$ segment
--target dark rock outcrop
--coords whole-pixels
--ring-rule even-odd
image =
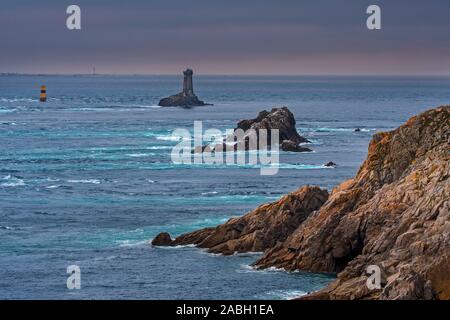
[[[281,144],[281,150],[288,152],[311,152],[312,150],[308,148],[300,146],[301,145],[297,144],[291,140],[284,140]]]
[[[327,163],[323,166],[328,167],[336,167],[337,165],[333,162],[331,161]]]
[[[282,242],[306,219],[326,201],[328,197],[328,192],[317,187],[307,187],[302,188],[297,191],[283,197],[279,200],[273,203],[263,205],[247,214],[242,217],[230,219],[228,222],[215,228],[208,228],[183,235],[175,239],[170,245],[183,245],[194,244],[202,248],[207,248],[209,252],[229,255],[234,253],[253,252],[261,252],[276,245],[277,243]]]
[[[165,98],[161,99],[158,105],[164,107],[184,107],[205,106],[210,105],[198,99],[194,92],[193,87],[193,78],[192,80],[193,72],[191,69],[188,69],[183,72],[184,76],[183,87],[183,91],[175,95]]]
[[[151,244],[154,246],[168,246],[173,242],[169,233],[164,232],[159,234],[152,240]]]
[[[282,151],[301,152],[309,152],[311,149],[298,145],[301,143],[305,143],[310,142],[305,138],[300,136],[295,127],[296,123],[293,115],[287,107],[283,107],[279,108],[273,108],[270,112],[266,111],[261,111],[255,119],[245,120],[240,121],[234,131],[241,130],[246,134],[239,140],[236,138],[228,140],[235,145],[228,148],[236,151],[238,147],[238,143],[241,143],[245,148],[245,150],[254,150],[259,148],[259,144],[252,146],[249,142],[251,136],[251,132],[255,132],[259,143],[260,135],[260,130],[264,129],[267,130],[267,147],[270,147],[271,142],[270,130],[275,129],[279,129],[279,141],[277,141]],[[198,148],[193,152],[201,152],[213,150],[213,151],[222,152],[228,151],[225,142],[215,145],[202,146],[202,148]]]

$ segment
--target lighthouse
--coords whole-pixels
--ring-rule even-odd
[[[183,73],[184,77],[183,82],[183,89],[180,93],[161,99],[158,105],[165,107],[184,107],[203,106],[212,105],[202,101],[198,99],[194,92],[193,85],[193,69],[186,69]]]
[[[183,87],[183,94],[186,96],[192,96],[194,95],[193,84],[193,71],[192,69],[188,69],[183,72],[184,76]]]

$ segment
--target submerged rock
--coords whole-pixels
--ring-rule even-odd
[[[335,167],[338,165],[331,161],[327,163],[323,166],[328,167]]]
[[[195,94],[193,88],[193,71],[190,69],[188,69],[183,72],[184,76],[183,91],[179,93],[166,98],[161,99],[158,105],[164,107],[184,107],[205,106],[210,105],[200,100]]]

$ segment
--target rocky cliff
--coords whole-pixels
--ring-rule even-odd
[[[450,107],[441,107],[412,118],[398,129],[391,132],[376,134],[370,144],[367,158],[354,179],[345,182],[335,189],[326,203],[312,216],[308,219],[282,244],[271,249],[255,265],[260,268],[276,266],[288,270],[306,270],[316,272],[339,272],[337,281],[309,298],[348,299],[379,298],[384,299],[427,299],[431,298],[450,299]],[[378,265],[383,273],[383,290],[370,291],[366,285],[366,268],[370,265]]]
[[[325,288],[303,299],[450,299],[450,106],[431,110],[415,117],[394,131],[376,134],[370,143],[367,158],[354,179],[349,180],[334,189],[329,197],[325,191],[318,188],[306,187],[271,204],[262,206],[243,217],[234,219],[216,228],[209,228],[182,236],[173,241],[169,238],[170,244],[195,244],[216,253],[225,253],[266,250],[264,255],[254,266],[258,268],[279,267],[288,271],[301,270],[315,272],[338,273],[337,280]],[[381,289],[370,290],[366,284],[368,266],[378,266],[382,273]]]

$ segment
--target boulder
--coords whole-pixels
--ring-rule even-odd
[[[166,232],[164,232],[159,234],[151,241],[151,245],[156,246],[170,246],[172,242],[172,240],[170,234]]]

